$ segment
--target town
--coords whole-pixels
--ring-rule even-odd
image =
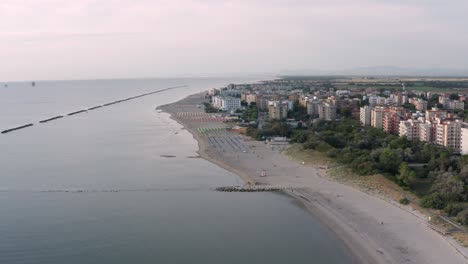
[[[359,120],[362,126],[370,126],[401,137],[405,136],[409,140],[418,140],[431,143],[448,148],[455,153],[468,154],[468,123],[465,123],[465,101],[468,90],[462,90],[468,87],[468,81],[463,79],[454,81],[424,81],[411,79],[407,81],[395,78],[378,79],[374,78],[355,80],[337,79],[333,81],[318,78],[309,80],[290,78],[252,84],[230,85],[223,89],[209,89],[209,95],[212,99],[212,108],[243,117],[239,114],[253,106],[255,110],[254,116],[246,116],[248,121],[254,121],[261,129],[263,121],[283,121],[291,127],[306,126],[318,120],[333,121],[340,121],[350,117]],[[411,88],[420,88],[414,84],[431,83],[442,88],[426,91]],[[452,83],[457,89],[441,89]]]
[[[468,225],[468,165],[468,117],[465,103],[468,93],[468,79],[458,78],[434,78],[408,77],[404,78],[390,77],[285,77],[280,79],[249,84],[232,84],[220,89],[210,89],[205,97],[212,103],[205,103],[205,111],[214,115],[223,116],[227,122],[231,123],[233,131],[244,133],[251,138],[267,142],[278,140],[296,144],[306,151],[311,151],[332,160],[350,170],[346,173],[360,176],[371,175],[380,175],[400,186],[401,205],[415,202],[425,208],[442,210],[446,216],[463,224]],[[416,196],[412,198],[405,194],[406,190]]]

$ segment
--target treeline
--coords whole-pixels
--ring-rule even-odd
[[[206,113],[215,113],[220,112],[220,110],[216,108],[211,104],[206,102],[203,103],[205,107],[204,109]]]
[[[406,86],[411,87],[424,86],[438,88],[467,88],[468,86],[468,82],[464,81],[419,81],[417,82],[408,82],[407,81]]]
[[[247,130],[247,135],[258,140],[263,140],[269,137],[278,136],[286,137],[290,137],[292,133],[292,131],[288,125],[284,122],[276,120],[270,122],[266,122],[262,125],[262,129],[258,129],[257,127],[249,127]]]
[[[242,115],[241,118],[246,121],[256,121],[258,118],[258,110],[255,102],[248,104],[244,101],[243,100],[241,104],[246,108],[244,109],[246,110],[242,111]]]
[[[324,153],[330,157],[335,158],[339,163],[347,165],[355,174],[366,175],[381,173],[404,188],[422,197],[422,206],[437,209],[444,209],[450,216],[457,216],[461,223],[468,224],[468,210],[464,208],[463,203],[468,199],[468,156],[461,156],[453,155],[451,150],[420,141],[410,141],[405,137],[400,137],[389,134],[380,129],[372,128],[362,128],[358,121],[347,119],[342,122],[327,122],[321,121],[313,125],[308,130],[293,130],[291,137],[291,142],[301,143],[305,149],[313,149]]]

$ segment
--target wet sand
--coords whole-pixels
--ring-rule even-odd
[[[468,251],[453,240],[436,232],[427,226],[427,217],[412,209],[368,194],[341,183],[330,181],[326,170],[318,166],[302,165],[289,159],[281,151],[285,146],[275,146],[252,140],[226,130],[227,124],[216,119],[210,114],[205,114],[199,105],[205,100],[203,94],[195,94],[175,103],[159,107],[190,132],[198,142],[200,156],[209,161],[240,176],[248,184],[265,184],[298,187],[301,189],[285,191],[304,205],[306,209],[321,220],[335,233],[362,263],[468,263]],[[260,176],[264,169],[267,177]]]

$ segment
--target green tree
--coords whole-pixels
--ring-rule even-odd
[[[379,159],[379,166],[383,171],[388,172],[394,175],[397,172],[401,159],[394,151],[389,148],[384,148],[380,154]]]
[[[423,197],[421,201],[421,205],[426,208],[442,209],[446,206],[446,202],[443,198],[439,193],[436,192],[424,197]]]
[[[435,179],[433,184],[431,188],[432,191],[437,192],[447,201],[457,201],[463,198],[464,191],[465,189],[464,184],[460,177],[456,176],[453,171],[439,171],[441,172],[436,172]]]
[[[416,177],[416,175],[414,171],[410,168],[409,169],[408,163],[404,162],[402,162],[399,168],[399,174],[397,177],[397,179],[401,185],[410,186],[413,181]]]
[[[457,94],[454,93],[450,94],[449,99],[454,100],[459,100],[460,98],[461,97]]]

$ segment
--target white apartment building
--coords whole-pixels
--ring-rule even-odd
[[[388,103],[388,99],[384,97],[376,96],[369,96],[369,105],[372,106],[380,105],[384,105]]]
[[[323,103],[318,105],[319,118],[320,120],[333,121],[336,119],[336,106],[332,105],[328,103]]]
[[[209,95],[212,96],[218,95],[220,92],[220,90],[215,88],[210,88],[208,92]]]
[[[371,124],[371,115],[372,107],[368,106],[365,106],[360,108],[360,121],[362,126],[370,126]]]
[[[258,95],[249,93],[247,94],[242,94],[241,99],[242,99],[248,104],[252,104],[250,103],[256,102],[257,98],[257,96]]]
[[[402,105],[406,103],[407,103],[408,99],[407,95],[401,94],[391,94],[389,99],[391,99],[393,103],[398,105]]]
[[[379,106],[374,108],[371,111],[371,126],[377,128],[382,128],[383,126],[383,116],[386,111],[386,108],[384,107]]]
[[[315,116],[316,118],[319,114],[318,105],[320,104],[320,100],[308,99],[306,106],[307,106],[307,114],[314,118]]]
[[[450,101],[447,108],[451,110],[459,109],[463,110],[464,108],[464,102],[462,101]]]
[[[424,122],[419,125],[419,140],[421,141],[428,142],[432,142],[432,126],[430,122]]]
[[[286,118],[287,118],[288,109],[287,102],[286,104],[280,101],[270,101],[268,104],[269,115],[269,119],[272,120],[280,120]]]
[[[351,92],[348,90],[337,90],[335,93],[335,95],[340,96],[349,95]]]
[[[462,123],[461,126],[461,139],[460,144],[461,146],[460,151],[462,155],[467,155],[468,153],[468,123]]]
[[[234,111],[241,108],[241,102],[240,98],[228,96],[215,96],[212,98],[212,102],[213,106],[224,111],[228,111],[229,112]]]
[[[441,122],[436,125],[435,142],[437,144],[445,147],[452,148],[455,152],[459,152],[461,148],[461,123],[452,121],[448,121],[446,122]]]
[[[421,121],[415,120],[409,120],[405,121],[400,121],[399,134],[400,137],[405,136],[410,140],[414,140],[419,139],[420,131],[420,127]]]
[[[446,110],[435,108],[430,109],[426,110],[425,115],[426,122],[436,118],[444,119],[447,118],[448,114]]]

